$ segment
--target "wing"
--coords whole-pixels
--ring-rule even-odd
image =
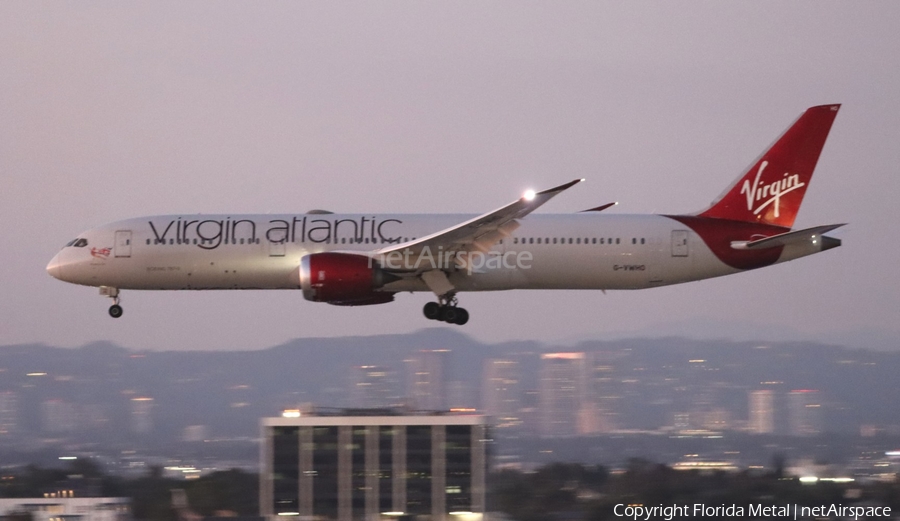
[[[413,241],[387,247],[372,252],[371,257],[386,259],[391,255],[403,254],[404,262],[409,268],[394,271],[405,271],[409,273],[422,273],[434,268],[418,261],[422,255],[434,255],[440,252],[451,252],[479,250],[486,252],[497,242],[512,233],[519,225],[516,220],[524,217],[563,191],[585,180],[577,179],[568,183],[536,193],[532,192],[505,206],[455,226]]]

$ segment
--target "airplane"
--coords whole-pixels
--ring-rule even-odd
[[[463,326],[470,314],[457,303],[461,292],[524,289],[644,289],[728,275],[796,259],[840,246],[840,239],[823,235],[844,224],[823,225],[793,231],[792,227],[840,104],[810,107],[707,208],[696,213],[675,215],[626,215],[602,213],[611,203],[572,214],[530,214],[554,197],[584,180],[578,179],[540,192],[530,191],[505,206],[479,216],[439,214],[338,214],[321,210],[285,215],[159,215],[118,221],[85,231],[63,247],[47,265],[48,273],[62,281],[100,288],[100,294],[113,300],[108,315],[121,318],[120,290],[300,289],[305,299],[344,307],[390,303],[399,292],[430,292],[437,298],[423,307],[426,318]]]

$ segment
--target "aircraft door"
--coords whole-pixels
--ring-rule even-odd
[[[689,257],[689,245],[688,240],[689,232],[686,230],[672,230],[672,257]]]
[[[132,232],[129,230],[116,230],[115,235],[114,256],[118,258],[127,258],[131,257],[131,248]]]

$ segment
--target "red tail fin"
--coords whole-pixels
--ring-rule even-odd
[[[807,109],[792,126],[785,131],[776,142],[755,161],[753,165],[706,210],[698,216],[748,222],[762,223],[790,228],[793,224],[824,144],[840,105],[824,105]]]

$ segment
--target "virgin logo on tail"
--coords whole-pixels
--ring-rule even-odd
[[[765,208],[770,205],[774,205],[774,217],[780,217],[780,201],[782,196],[792,191],[806,186],[806,184],[800,181],[800,176],[796,174],[792,175],[786,172],[783,179],[767,184],[760,185],[760,179],[765,169],[769,165],[768,161],[762,161],[757,172],[752,187],[749,180],[744,180],[740,193],[746,195],[747,205],[748,211],[752,211],[754,215],[758,214]],[[754,209],[753,205],[762,202],[762,203]]]
[[[828,134],[840,105],[823,105],[809,108],[754,162],[748,170],[744,170],[735,182],[707,209],[699,213],[701,217],[760,223],[788,228],[792,227]]]

